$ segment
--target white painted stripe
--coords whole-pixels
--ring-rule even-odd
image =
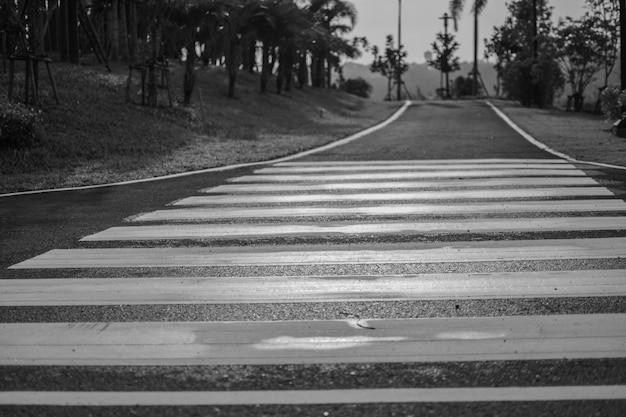
[[[436,243],[389,244],[363,245],[363,250],[353,250],[354,246],[344,246],[336,250],[314,250],[320,247],[299,246],[297,250],[286,250],[282,247],[267,246],[254,248],[187,247],[183,248],[109,248],[87,249],[55,249],[10,267],[10,269],[54,268],[163,267],[240,266],[353,264],[415,264],[447,262],[481,262],[537,260],[584,259],[606,259],[626,256],[626,238],[495,241]]]
[[[377,180],[382,181],[387,180],[410,179],[451,178],[487,178],[510,177],[587,177],[583,171],[579,170],[537,169],[499,170],[486,170],[467,170],[445,171],[431,172],[433,171],[417,172],[387,172],[365,173],[324,174],[262,175],[252,175],[233,178],[230,182],[307,182],[353,181],[354,180]]]
[[[606,197],[615,195],[605,187],[564,187],[560,188],[503,189],[435,191],[397,192],[346,194],[307,194],[271,195],[267,194],[241,195],[210,195],[189,197],[177,201],[172,205],[181,206],[223,204],[265,204],[288,203],[333,202],[392,201],[441,200],[480,199],[531,198],[576,197]]]
[[[393,189],[413,189],[446,188],[515,187],[577,186],[599,186],[595,180],[589,177],[567,177],[553,178],[529,177],[527,178],[511,178],[477,179],[455,180],[451,179],[435,181],[408,181],[378,182],[374,181],[345,183],[291,183],[227,184],[200,191],[206,193],[287,192],[331,191],[348,190]]]
[[[547,166],[551,164],[569,164],[568,161],[561,159],[512,159],[493,158],[489,159],[438,159],[416,160],[383,160],[361,161],[307,161],[283,162],[274,164],[274,166],[283,167],[305,167],[309,166],[318,167],[325,166],[330,167],[339,166],[370,165],[411,165],[418,166],[441,165],[476,164],[543,164]]]
[[[365,172],[392,171],[421,171],[425,170],[434,171],[463,170],[498,170],[507,169],[511,170],[520,169],[538,169],[565,170],[576,170],[576,166],[569,164],[552,164],[554,165],[524,163],[524,164],[507,163],[501,164],[460,164],[424,165],[406,164],[378,165],[364,163],[356,165],[314,166],[277,166],[262,168],[254,171],[257,174],[283,174],[306,173],[347,172],[356,172],[360,171]]]
[[[480,388],[416,388],[370,389],[306,390],[217,391],[118,392],[36,391],[22,391],[0,392],[0,405],[47,406],[88,406],[92,407],[109,406],[169,406],[268,405],[307,405],[340,404],[395,403],[529,402],[563,401],[620,400],[626,399],[626,386],[619,385],[609,386],[552,386]]]
[[[140,215],[131,219],[135,222],[152,221],[200,221],[251,218],[311,217],[321,216],[326,217],[342,217],[365,216],[381,217],[390,216],[410,216],[495,213],[494,214],[532,213],[541,212],[547,213],[570,212],[603,212],[626,211],[626,202],[616,199],[604,200],[571,200],[549,201],[527,201],[476,203],[452,204],[418,204],[370,206],[318,207],[281,207],[237,208],[227,207],[171,209],[167,210],[160,210]]]
[[[220,322],[137,322],[115,323],[0,323],[0,365],[164,365],[362,363],[505,360],[530,360],[588,358],[626,358],[626,314],[598,314],[594,315],[571,315],[455,318],[347,320],[328,321]]]
[[[84,237],[80,241],[112,241],[230,238],[253,238],[291,236],[335,236],[365,234],[388,234],[399,235],[406,234],[492,233],[571,231],[626,230],[626,216],[621,217],[570,217],[518,218],[440,221],[356,223],[331,223],[327,222],[310,224],[252,224],[170,225],[115,227]]]
[[[591,270],[577,271],[508,272],[475,274],[461,273],[380,276],[341,276],[213,277],[87,278],[60,278],[0,280],[0,306],[103,305],[241,303],[361,301],[474,299],[586,297],[603,296],[626,296],[626,270]]]

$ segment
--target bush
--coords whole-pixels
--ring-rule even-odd
[[[360,77],[354,79],[349,79],[342,83],[341,88],[344,91],[350,94],[365,98],[369,98],[372,90],[372,87],[367,81]]]
[[[20,149],[32,147],[38,141],[39,137],[37,130],[37,123],[39,120],[39,114],[34,110],[19,103],[11,103],[4,100],[0,100],[0,148],[5,148]]]
[[[601,103],[601,108],[604,115],[608,121],[615,121],[620,119],[625,115],[622,113],[622,109],[626,104],[626,90],[621,91],[618,85],[610,85],[603,90],[600,97]]]

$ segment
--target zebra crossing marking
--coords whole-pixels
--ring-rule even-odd
[[[122,392],[100,391],[92,392],[70,391],[22,391],[0,392],[0,405],[61,406],[171,406],[278,405],[313,405],[385,403],[447,403],[579,401],[621,400],[626,399],[626,385],[607,385],[605,386],[564,386],[445,388],[391,388],[367,389],[298,390],[226,391],[143,391]]]
[[[348,172],[363,171],[367,172],[384,171],[400,171],[423,170],[435,171],[446,170],[507,169],[545,169],[547,164],[520,163],[484,164],[468,163],[466,164],[434,164],[424,165],[408,164],[378,165],[370,164],[322,166],[318,165],[312,166],[300,166],[296,165],[288,166],[273,166],[254,170],[255,174],[276,174],[311,173],[334,172]],[[569,164],[555,164],[547,166],[551,169],[576,170],[576,166]]]
[[[190,247],[176,248],[106,248],[84,249],[56,249],[14,265],[9,269],[73,268],[181,267],[299,265],[360,264],[412,264],[466,262],[527,261],[571,259],[601,259],[626,257],[626,238],[620,238],[558,239],[503,241],[457,242],[446,244],[412,244],[412,248],[419,245],[423,249],[404,249],[402,244],[370,245],[363,249],[318,250],[305,247],[295,250],[266,246],[255,249]]]
[[[246,175],[234,178],[229,181],[233,183],[264,182],[325,182],[363,180],[370,180],[375,179],[381,181],[387,180],[451,178],[490,178],[513,177],[584,177],[588,176],[582,170],[574,169],[569,170],[555,169],[519,169],[515,170],[505,169],[499,170],[496,169],[492,170],[466,170],[444,171],[433,172],[427,171],[413,172],[409,171],[401,172],[353,173],[331,174],[277,174],[255,175]]]
[[[626,358],[626,314],[583,314],[571,315],[456,318],[246,322],[0,323],[0,366],[209,365],[244,365],[498,361]],[[626,272],[622,270],[551,271],[480,274],[454,273],[386,276],[218,277],[69,278],[19,279],[0,281],[0,306],[28,306],[231,303],[588,297],[626,296]],[[384,193],[379,202],[401,195],[447,195],[451,198],[525,198],[586,197],[582,200],[527,201],[451,204],[400,204],[369,207],[228,207],[173,209],[139,215],[132,222],[310,216],[395,215],[626,211],[626,204],[618,199],[590,199],[614,195],[578,170],[560,160],[482,161],[468,161],[374,162],[365,170],[363,163],[282,163],[205,192],[259,193],[264,192],[432,188],[534,187],[527,190],[499,189],[411,193]],[[234,266],[459,262],[618,258],[626,256],[626,238],[477,242],[372,245],[327,250],[321,246],[303,246],[295,250],[263,246],[256,248],[115,248],[54,250],[10,267],[16,269],[189,266]],[[0,392],[0,405],[114,406],[393,403],[626,400],[626,386],[590,386],[431,388],[201,392],[58,392],[28,391]],[[246,225],[173,225],[116,227],[88,236],[83,241],[162,239],[190,239],[317,234],[498,232],[527,231],[623,230],[626,217],[572,217],[367,223]],[[269,202],[276,197],[288,203],[295,201],[290,196],[197,196],[183,201]],[[367,193],[327,197],[329,202],[356,201]],[[299,198],[316,203],[324,193]],[[355,172],[344,175],[331,174],[338,171]],[[439,181],[405,181],[419,178]]]
[[[528,218],[515,218],[472,220],[403,222],[354,223],[274,224],[224,224],[202,225],[165,225],[113,227],[82,238],[83,242],[112,241],[164,240],[185,239],[238,238],[305,236],[332,236],[370,234],[380,235],[385,234],[425,234],[530,232],[622,230],[626,230],[626,216],[620,217],[601,217],[587,218],[583,221],[578,217]]]
[[[574,315],[393,319],[307,321],[235,322],[174,322],[54,323],[0,323],[0,365],[71,365],[75,366],[124,365],[276,365],[289,364],[434,362],[453,361],[577,359],[586,358],[626,358],[626,314]]]
[[[389,204],[378,206],[358,206],[330,207],[308,206],[284,207],[239,207],[185,208],[158,210],[133,217],[130,221],[135,222],[160,221],[198,221],[255,218],[308,217],[345,217],[364,216],[383,217],[387,216],[436,215],[504,214],[523,213],[557,213],[561,212],[572,213],[601,212],[626,212],[626,202],[618,199],[569,200],[523,201],[452,204]]]
[[[271,165],[280,167],[299,166],[354,166],[369,165],[367,166],[382,165],[386,166],[401,165],[430,166],[475,164],[482,164],[488,166],[495,164],[542,164],[543,166],[558,165],[571,165],[571,163],[563,159],[541,159],[487,158],[481,159],[439,159],[417,160],[383,160],[361,161],[295,161],[281,162]]]
[[[398,181],[386,182],[374,181],[345,183],[347,182],[325,183],[257,183],[224,184],[215,187],[201,190],[202,193],[256,193],[279,192],[298,192],[351,190],[388,189],[418,189],[441,188],[477,188],[500,187],[529,187],[566,186],[600,186],[598,182],[589,177],[580,178],[576,177],[544,178],[538,177],[505,178],[477,179],[458,180],[450,179],[435,181]]]
[[[0,281],[0,306],[119,305],[156,304],[207,304],[289,302],[324,302],[473,299],[538,298],[626,296],[626,270],[577,270],[563,272],[543,271],[539,272],[460,273],[406,275],[334,276],[200,277],[88,278],[65,278],[19,279]]]
[[[390,201],[441,200],[488,199],[577,197],[613,197],[614,193],[603,187],[570,187],[558,188],[502,189],[468,190],[446,191],[391,192],[383,193],[376,192],[353,194],[308,194],[270,195],[266,194],[193,196],[176,201],[173,206],[209,205],[216,204],[228,205],[245,204],[269,204],[339,202]]]

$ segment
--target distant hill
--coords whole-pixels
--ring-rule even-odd
[[[407,89],[413,98],[417,98],[418,88],[422,95],[428,98],[436,96],[436,91],[440,86],[440,72],[430,67],[425,63],[420,64],[416,63],[412,63],[403,77],[403,80]],[[346,79],[361,77],[370,83],[373,87],[371,98],[375,100],[383,100],[388,92],[387,79],[379,75],[371,72],[368,65],[353,63],[349,63],[344,66],[344,75]],[[484,62],[480,62],[478,67],[486,87],[490,95],[494,95],[494,87],[496,83],[496,74],[491,64]],[[450,74],[450,82],[460,76],[467,77],[472,68],[472,64],[464,61],[461,65],[461,70]]]

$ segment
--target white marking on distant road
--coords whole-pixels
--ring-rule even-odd
[[[275,166],[262,168],[254,171],[257,174],[283,174],[306,173],[347,172],[356,172],[360,171],[367,172],[390,171],[421,171],[425,170],[432,171],[461,170],[474,170],[478,169],[483,170],[498,170],[507,169],[511,170],[520,169],[544,169],[548,168],[552,170],[576,170],[576,166],[569,164],[553,164],[549,165],[543,164],[521,163],[481,164],[483,163],[467,164],[433,164],[427,165],[403,164],[380,165],[363,163],[356,165],[311,166]]]
[[[250,175],[234,178],[228,181],[236,183],[246,182],[323,182],[340,181],[363,180],[378,180],[382,181],[387,180],[410,179],[453,178],[459,179],[464,178],[489,178],[512,177],[586,177],[586,174],[580,170],[539,169],[495,170],[483,170],[428,171],[412,172],[380,172],[358,173],[326,174],[294,174],[290,175],[286,174]]]
[[[387,166],[400,165],[424,166],[435,165],[479,164],[484,164],[488,165],[495,164],[543,164],[546,166],[553,164],[569,164],[569,162],[563,159],[528,159],[496,158],[489,158],[485,159],[437,159],[415,160],[376,160],[364,162],[365,161],[309,161],[281,162],[273,165],[280,167],[288,167],[325,166],[330,167],[339,166],[370,165],[383,165]]]
[[[477,214],[492,213],[496,214],[529,213],[543,212],[547,213],[570,212],[603,212],[626,211],[626,202],[618,199],[594,200],[527,201],[451,204],[407,204],[374,206],[314,207],[307,206],[295,207],[273,207],[235,208],[231,207],[193,208],[161,210],[143,214],[132,219],[133,222],[154,221],[198,221],[255,218],[307,217],[342,217],[365,216],[383,217],[392,216],[417,216],[463,214]]]
[[[109,248],[87,249],[56,249],[14,265],[9,269],[66,268],[194,267],[227,266],[312,265],[352,264],[412,264],[462,262],[485,262],[535,260],[592,259],[604,259],[626,257],[626,238],[619,238],[492,241],[440,243],[412,243],[409,247],[417,249],[408,249],[401,244],[388,244],[364,245],[362,250],[354,250],[352,246],[344,246],[336,250],[315,250],[304,245],[295,250],[286,250],[280,247],[269,246],[250,248],[187,247],[183,248]]]
[[[55,323],[0,323],[0,365],[130,365],[192,365],[364,363],[524,360],[570,359],[579,358],[626,358],[626,314],[592,314],[588,315],[517,316],[462,318],[388,319],[369,319],[370,329],[355,328],[346,321],[202,322]]]
[[[299,192],[322,191],[355,190],[384,189],[416,189],[439,188],[463,188],[496,187],[535,187],[558,186],[596,186],[600,185],[591,177],[565,177],[553,178],[531,177],[525,178],[516,178],[471,179],[461,180],[450,179],[435,181],[404,181],[382,182],[373,181],[345,183],[282,183],[274,184],[270,183],[248,184],[226,184],[200,191],[204,193],[240,193],[251,192],[255,193],[268,192]]]
[[[113,227],[85,237],[80,241],[122,241],[145,240],[189,239],[233,238],[254,238],[292,236],[335,236],[365,234],[385,235],[418,234],[483,233],[496,233],[570,231],[626,230],[626,216],[621,217],[571,217],[517,218],[464,220],[405,222],[347,223],[282,224],[222,224],[200,225],[195,224]]]
[[[504,272],[475,274],[461,273],[379,276],[353,276],[201,277],[91,278],[57,278],[0,280],[0,306],[179,304],[303,302],[476,299],[626,296],[626,270],[589,270],[581,271]]]
[[[469,190],[441,191],[393,192],[383,193],[335,194],[294,194],[284,195],[280,194],[274,195],[263,194],[243,195],[214,195],[189,197],[177,201],[172,205],[179,206],[223,204],[262,204],[327,202],[395,201],[438,200],[483,199],[528,198],[575,197],[602,197],[615,196],[612,192],[603,187],[568,187],[558,188],[503,189]]]

